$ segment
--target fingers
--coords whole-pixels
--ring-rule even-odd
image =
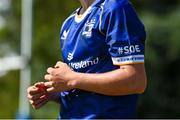
[[[59,73],[58,72],[57,68],[53,68],[51,67],[47,69],[47,73],[50,75],[55,76]]]
[[[36,100],[40,98],[44,98],[42,97],[47,94],[47,92],[43,92],[41,93],[33,95],[29,94],[27,95],[29,96],[27,96],[29,100]]]
[[[32,86],[27,89],[27,93],[31,95],[37,94],[43,92],[37,88],[38,87]]]
[[[55,66],[55,68],[60,68],[61,65],[65,63],[62,63],[64,62],[58,61]]]
[[[61,67],[60,66],[59,64],[55,66],[55,68],[50,67],[47,69],[47,73],[51,75],[56,75],[57,73],[57,68]],[[62,62],[62,64],[63,64],[63,63]]]
[[[46,102],[47,104],[47,98],[40,98],[42,99],[32,100],[29,101],[31,105],[32,105],[34,109],[38,109],[44,105]]]
[[[44,84],[47,88],[55,86],[55,83],[53,82],[45,82]]]
[[[47,87],[46,91],[49,93],[56,92],[56,88],[55,90],[56,86],[55,88],[56,84],[55,82],[46,82],[45,85]]]
[[[40,96],[40,99],[44,99],[45,98],[49,99],[49,98],[48,94],[43,94],[45,95]]]
[[[54,80],[53,79],[53,76],[49,74],[48,74],[44,76],[44,79],[50,81]]]
[[[42,89],[44,90],[38,88],[34,86],[36,86],[40,87],[38,86],[42,85],[42,83],[38,83],[36,84],[35,85],[30,87],[27,89],[27,94],[28,92],[27,96],[31,105],[32,105],[34,109],[38,109],[44,105],[48,100],[48,95],[46,91],[47,90]]]
[[[41,102],[32,108],[37,109],[38,109],[45,105],[47,102],[48,101],[44,101],[42,102]]]
[[[37,82],[39,83],[35,83],[34,86],[37,87],[43,87],[44,86],[44,82]]]
[[[42,88],[44,85],[44,83],[42,82],[38,82],[40,83],[37,83],[33,86],[29,87],[27,90],[27,96],[31,105],[34,107],[32,108],[38,109],[48,101],[47,98],[48,100],[48,95],[46,91],[46,89]]]
[[[52,77],[58,76],[61,70],[57,68],[60,68],[61,66],[62,70],[65,66],[66,65],[68,65],[60,61],[56,63],[55,68],[49,67],[47,70],[47,72],[48,74],[44,76],[44,80],[45,79],[49,81],[50,81],[54,78]]]
[[[52,76],[54,72],[54,68],[50,67],[47,69],[47,73],[52,74]]]
[[[39,82],[34,85],[34,86],[40,89],[41,90],[46,91],[46,86],[45,88],[44,82]]]
[[[56,92],[56,89],[53,87],[51,87],[47,89],[47,92],[50,93]]]
[[[45,80],[52,81],[56,81],[61,79],[57,76],[55,76],[48,74],[47,73],[44,77]]]
[[[45,82],[45,86],[47,87],[46,91],[48,92],[46,93],[51,93],[59,91],[60,89],[58,86],[58,82],[55,82],[51,81],[53,82]]]

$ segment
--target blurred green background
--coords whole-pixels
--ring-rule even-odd
[[[144,23],[147,31],[146,52],[146,68],[148,79],[148,86],[146,92],[139,98],[138,111],[138,116],[141,118],[180,118],[180,47],[180,0],[131,0],[140,17]],[[75,9],[79,6],[78,0],[34,0],[33,13],[33,39],[32,60],[31,64],[32,68],[32,84],[38,81],[43,81],[43,77],[46,72],[46,68],[55,64],[61,57],[59,45],[59,35],[60,27],[65,19]],[[12,0],[10,8],[4,13],[0,13],[0,58],[13,54],[20,54],[20,40],[21,18],[21,0]],[[0,118],[15,118],[15,115],[18,110],[19,82],[19,71],[9,71],[6,75],[0,77]],[[59,105],[51,103],[48,103],[46,106],[39,110],[33,110],[31,107],[32,118],[56,118],[59,113]]]

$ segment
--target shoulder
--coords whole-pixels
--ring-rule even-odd
[[[80,8],[76,9],[73,13],[69,15],[70,16],[66,18],[63,23],[61,27],[61,32],[63,28],[68,25],[68,27],[70,23],[71,25],[72,20],[73,22],[74,17],[79,9]]]
[[[68,22],[67,21],[72,19],[76,14],[78,12],[79,8],[77,8],[74,12],[69,15],[70,16],[66,18],[64,22]]]
[[[122,9],[123,7],[129,3],[128,0],[104,0],[104,3],[101,5],[104,7],[104,11],[109,12],[110,12]]]

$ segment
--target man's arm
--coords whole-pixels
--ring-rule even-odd
[[[146,75],[145,71],[144,64],[126,65],[122,66],[118,69],[110,72],[104,73],[91,74],[83,73],[78,73],[73,71],[69,68],[67,64],[60,62],[56,63],[56,68],[50,68],[47,70],[49,74],[45,75],[45,79],[49,81],[45,84],[48,88],[48,92],[57,92],[64,91],[72,89],[79,89],[87,91],[89,91],[106,95],[118,96],[119,95],[138,94],[143,93],[146,87]]]
[[[130,65],[122,66],[118,69],[107,73],[99,74],[89,74],[77,73],[76,78],[71,84],[73,88],[82,89],[88,91],[96,92],[99,93],[107,95],[121,95],[136,94],[143,93],[145,89],[146,85],[146,76],[143,64],[138,64],[136,65]]]

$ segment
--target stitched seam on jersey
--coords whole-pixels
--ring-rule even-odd
[[[122,8],[123,12],[123,16],[125,16],[124,19],[125,28],[126,32],[128,35],[128,44],[131,45],[131,43],[128,30],[127,23],[126,13],[124,9],[125,8]]]
[[[102,18],[104,10],[104,8],[105,0],[100,6],[100,7],[102,10],[100,15],[100,19],[98,20],[100,20],[99,29],[100,33],[105,36],[105,32],[104,34],[102,30],[101,31],[102,22]]]
[[[77,12],[74,13],[67,18],[63,23],[61,28],[61,32],[64,27],[67,21],[74,16],[75,16],[75,13]]]

